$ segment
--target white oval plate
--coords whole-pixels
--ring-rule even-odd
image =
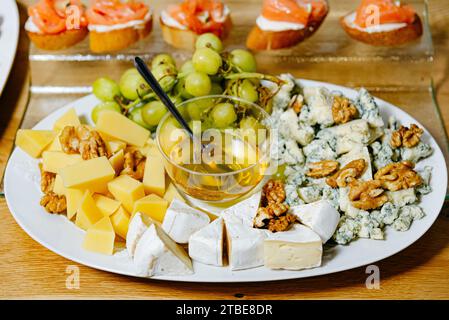
[[[18,41],[19,35],[19,17],[17,5],[14,0],[1,0],[2,3],[0,7],[0,96],[5,85],[12,66],[14,61]]]
[[[227,267],[214,267],[194,262],[195,274],[187,276],[173,276],[157,277],[153,279],[195,282],[245,282],[278,280],[317,276],[346,270],[373,263],[386,258],[406,248],[422,236],[433,224],[443,205],[447,183],[447,172],[444,157],[436,142],[426,130],[422,138],[434,148],[434,154],[417,165],[418,169],[426,165],[434,167],[431,182],[433,192],[423,197],[420,205],[427,215],[421,220],[415,221],[408,232],[398,232],[388,227],[386,231],[386,241],[360,239],[347,246],[333,246],[325,250],[322,267],[301,271],[271,270],[264,267],[238,271],[232,271]],[[9,161],[5,176],[5,193],[8,206],[19,225],[35,240],[52,251],[66,258],[91,267],[120,274],[135,276],[132,264],[124,254],[109,256],[94,253],[83,250],[81,246],[85,232],[78,228],[64,216],[48,214],[39,204],[41,193],[39,187],[39,171],[36,160],[32,159],[21,150],[16,147]],[[34,129],[50,129],[56,119],[73,106],[79,115],[89,120],[90,110],[99,102],[93,95],[89,95],[62,108],[53,113],[36,125]],[[404,125],[418,122],[402,110],[380,99],[376,99],[385,121],[390,116],[394,116]],[[343,87],[315,81],[301,80],[302,86],[324,86],[331,90],[337,90],[351,98],[356,98],[357,91]]]

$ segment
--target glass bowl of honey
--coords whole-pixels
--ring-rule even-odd
[[[211,203],[230,203],[246,195],[258,185],[269,171],[271,135],[268,113],[256,104],[234,97],[222,95],[212,95],[187,100],[176,107],[191,128],[193,135],[189,134],[170,113],[166,114],[159,124],[156,133],[156,139],[158,147],[163,156],[167,173],[177,188],[187,196],[200,201]]]

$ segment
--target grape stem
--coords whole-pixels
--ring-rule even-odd
[[[285,82],[277,77],[260,73],[242,72],[238,73],[230,74],[224,76],[225,79],[230,80],[234,80],[253,79],[266,80],[275,83],[279,86],[280,86],[285,83]]]

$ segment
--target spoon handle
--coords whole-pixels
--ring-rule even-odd
[[[193,140],[193,133],[187,123],[173,103],[159,84],[151,72],[148,68],[145,62],[139,57],[135,57],[134,64],[136,68],[141,75],[150,86],[154,93],[158,96],[160,100],[167,108],[175,118],[188,133]]]

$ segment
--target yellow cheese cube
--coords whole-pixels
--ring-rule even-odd
[[[115,138],[123,141],[127,143],[138,147],[142,147],[149,138],[150,132],[132,121],[126,117],[116,112],[112,111],[104,110],[98,117],[96,129],[99,131]]]
[[[155,155],[147,154],[144,172],[143,183],[145,190],[146,194],[153,193],[157,194],[163,196],[165,192],[165,170],[163,161],[159,155]]]
[[[45,150],[48,151],[54,151],[63,152],[60,142],[59,137],[59,135],[57,135],[53,140],[50,145],[47,146]]]
[[[87,230],[84,240],[83,244],[83,248],[89,251],[110,255],[112,255],[114,247],[115,235],[114,229],[109,217],[104,217]]]
[[[179,200],[183,202],[186,202],[174,185],[173,183],[170,183],[163,197],[166,200],[170,203],[175,199]]]
[[[57,194],[58,195],[65,195],[66,193],[66,189],[64,186],[61,176],[58,173],[55,178],[53,188],[53,192]]]
[[[93,197],[95,203],[98,208],[102,213],[102,214],[106,216],[110,216],[119,208],[121,203],[119,201],[115,200],[112,199],[100,194],[94,194]]]
[[[111,141],[105,140],[105,143],[108,150],[111,154],[114,154],[121,150],[123,150],[125,149],[127,144],[125,142],[118,140],[109,140]]]
[[[128,231],[128,227],[130,222],[130,218],[129,213],[122,207],[124,206],[120,206],[118,209],[110,218],[116,234],[120,236],[121,238],[126,239],[126,236]]]
[[[36,158],[40,156],[43,150],[52,142],[56,134],[52,131],[42,130],[38,130],[18,129],[16,137],[16,145],[32,157]]]
[[[121,175],[108,183],[108,189],[115,199],[119,200],[127,211],[131,211],[133,208],[135,202],[139,199],[145,196],[143,184],[139,180],[134,179],[127,175]]]
[[[115,175],[115,172],[110,163],[106,157],[99,157],[77,163],[73,165],[62,168],[59,172],[66,188],[88,189],[93,192],[103,193],[107,191],[107,183],[113,179]]]
[[[92,194],[89,190],[86,190],[80,202],[77,212],[75,223],[77,226],[85,230],[90,228],[97,222],[105,216],[101,212],[97,207],[93,199]]]
[[[124,152],[123,150],[119,150],[118,152],[113,155],[109,158],[109,161],[117,174],[118,174],[123,170],[124,164]]]
[[[135,202],[132,213],[134,214],[140,212],[144,214],[157,221],[162,223],[168,206],[168,201],[159,197],[155,194],[151,194]]]
[[[66,126],[78,126],[81,124],[76,112],[73,108],[71,108],[54,123],[53,130],[58,132],[63,130]]]
[[[147,155],[145,154],[159,155],[160,153],[160,152],[156,143],[152,138],[149,138],[143,147],[139,148],[139,150],[142,154]]]
[[[51,151],[44,151],[42,154],[43,165],[42,169],[45,171],[55,173],[59,173],[60,170],[68,166],[70,166],[83,161],[81,155],[77,154],[67,154],[63,152]]]
[[[67,216],[69,220],[76,214],[79,207],[84,194],[84,191],[79,189],[71,188],[66,188],[65,191],[66,200],[67,204]]]

